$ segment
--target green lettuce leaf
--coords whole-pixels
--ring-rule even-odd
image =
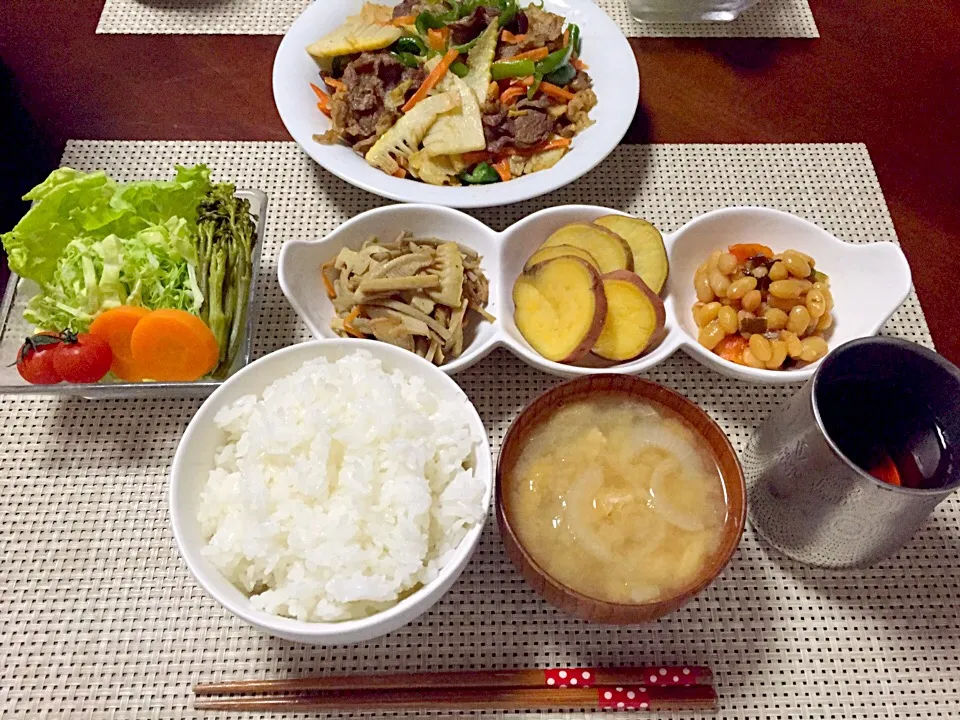
[[[67,167],[55,171],[23,198],[34,204],[13,230],[0,236],[14,272],[38,284],[41,290],[29,303],[24,317],[42,329],[82,331],[101,311],[123,304],[141,305],[150,309],[175,308],[198,313],[204,300],[197,281],[197,207],[211,188],[208,168],[202,165],[191,168],[178,167],[175,179],[167,181],[145,181],[119,185],[100,172],[83,173]]]

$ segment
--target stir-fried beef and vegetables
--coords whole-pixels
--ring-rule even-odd
[[[465,331],[470,321],[469,310],[491,323],[495,319],[485,310],[488,300],[488,282],[480,266],[481,258],[477,253],[456,243],[433,239],[417,239],[405,231],[392,243],[382,244],[375,238],[368,239],[357,251],[346,248],[321,268],[323,282],[337,314],[330,326],[343,337],[372,338],[405,348],[438,365],[461,354],[465,344]]]
[[[395,8],[368,3],[342,26],[306,49],[320,65],[320,76],[327,89],[312,85],[319,99],[318,108],[332,120],[332,129],[314,139],[326,144],[346,143],[375,167],[397,177],[407,177],[435,185],[485,184],[505,181],[554,166],[570,148],[573,137],[593,123],[588,112],[598,104],[586,66],[580,59],[581,40],[579,27],[535,5],[520,9],[515,0],[405,0]]]

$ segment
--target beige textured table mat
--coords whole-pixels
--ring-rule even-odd
[[[226,34],[283,35],[310,0],[106,0],[97,29],[97,33],[118,34]],[[763,0],[735,21],[728,23],[639,23],[633,20],[627,11],[626,0],[596,0],[597,4],[611,15],[627,36],[642,37],[792,37],[817,38],[819,34],[807,0]]]
[[[654,624],[620,628],[597,626],[567,617],[539,600],[506,561],[492,519],[463,577],[434,609],[406,628],[366,645],[328,648],[302,646],[263,636],[229,615],[200,591],[177,556],[166,514],[166,475],[180,434],[199,403],[169,399],[98,402],[0,397],[0,718],[83,718],[91,720],[194,718],[189,685],[200,680],[313,673],[698,662],[716,670],[724,719],[960,718],[960,499],[945,502],[905,550],[869,570],[830,572],[803,567],[766,549],[749,528],[737,554],[721,578],[689,605]],[[582,180],[543,199],[474,213],[497,229],[547,204],[599,203],[641,214],[668,232],[708,209],[735,204],[763,204],[800,214],[850,242],[896,239],[867,151],[860,145],[625,145]],[[290,143],[69,142],[63,162],[85,170],[100,168],[121,179],[167,177],[174,163],[208,162],[218,177],[268,192],[269,206],[263,262],[263,303],[256,341],[258,354],[308,336],[279,292],[274,273],[278,249],[286,239],[321,237],[347,218],[383,202],[332,177]],[[719,421],[739,449],[759,420],[795,390],[734,383],[679,354],[646,376],[686,394]],[[485,418],[495,449],[521,406],[557,382],[500,350],[457,378]],[[930,345],[922,313],[913,295],[885,331]],[[544,720],[559,720],[571,714],[535,713]],[[487,718],[521,714],[469,713]]]

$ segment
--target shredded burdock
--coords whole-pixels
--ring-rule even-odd
[[[407,349],[438,365],[460,355],[466,345],[472,311],[481,319],[492,322],[496,319],[485,310],[488,300],[488,281],[481,269],[481,257],[475,252],[456,243],[433,239],[418,239],[403,231],[393,243],[381,244],[376,237],[369,238],[357,251],[346,248],[321,267],[323,285],[337,312],[330,326],[342,337],[372,338]]]

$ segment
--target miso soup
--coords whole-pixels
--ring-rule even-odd
[[[678,416],[661,406],[629,398],[603,396],[563,406],[530,436],[518,459],[508,497],[510,520],[521,543],[540,566],[556,580],[588,597],[615,603],[636,604],[671,597],[691,586],[719,549],[727,513],[722,478],[705,442]]]

